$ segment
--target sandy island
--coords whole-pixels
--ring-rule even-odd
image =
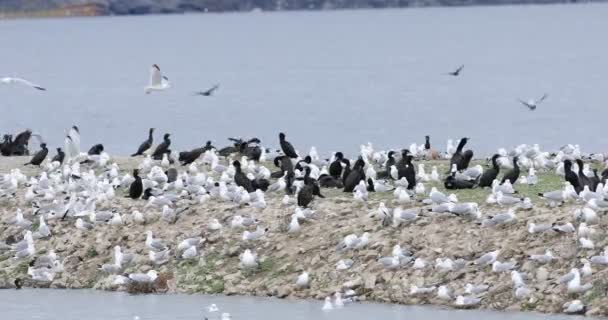
[[[145,209],[146,200],[135,201],[124,197],[126,189],[118,188],[114,198],[97,205],[97,210],[117,209],[122,215],[124,225],[116,226],[99,222],[91,232],[76,230],[74,219],[47,221],[53,235],[49,239],[36,239],[36,255],[42,255],[53,248],[63,262],[64,270],[49,283],[32,281],[27,274],[29,260],[16,260],[10,250],[0,252],[0,288],[14,288],[14,279],[21,278],[26,286],[61,288],[92,288],[106,290],[129,290],[128,286],[112,285],[112,276],[99,270],[99,265],[112,262],[113,246],[120,245],[123,251],[135,254],[135,261],[125,269],[125,273],[156,270],[161,274],[152,291],[237,295],[275,296],[279,298],[304,298],[323,299],[335,293],[353,289],[361,300],[415,305],[428,304],[454,307],[454,299],[444,300],[438,297],[436,290],[428,294],[411,294],[412,287],[448,286],[452,296],[463,295],[466,283],[490,285],[488,291],[476,295],[482,298],[478,308],[499,310],[561,313],[566,302],[579,298],[587,307],[587,315],[608,315],[607,270],[603,265],[592,265],[593,276],[583,278],[582,283],[593,283],[592,290],[578,294],[567,293],[566,285],[557,283],[572,268],[582,266],[581,259],[600,254],[606,244],[606,220],[601,216],[592,237],[596,250],[579,249],[577,233],[563,234],[552,231],[532,234],[527,231],[528,223],[576,223],[572,213],[582,205],[574,202],[558,208],[549,208],[536,194],[538,190],[553,191],[555,186],[544,182],[560,183],[561,179],[552,172],[539,174],[540,184],[534,187],[516,185],[516,189],[533,200],[534,208],[528,211],[517,210],[517,222],[504,226],[486,228],[467,218],[429,213],[427,207],[416,201],[401,206],[405,208],[420,208],[420,214],[416,221],[398,226],[382,226],[382,222],[368,216],[382,200],[391,209],[398,206],[392,192],[381,194],[371,193],[368,203],[355,202],[352,195],[338,190],[323,189],[326,198],[313,200],[314,218],[303,222],[298,233],[287,233],[286,229],[295,207],[282,204],[284,192],[266,195],[267,208],[258,209],[212,199],[201,205],[190,199],[179,200],[177,208],[188,208],[173,225],[159,219],[159,209]],[[32,205],[23,200],[26,187],[20,186],[16,197],[2,197],[0,213],[0,233],[2,242],[11,237],[22,239],[23,230],[6,222],[15,215],[16,208],[21,208],[26,218],[34,221],[33,232],[39,218],[32,215]],[[525,298],[516,298],[510,272],[493,272],[491,266],[481,267],[472,263],[480,254],[501,249],[499,261],[517,261],[516,269],[527,276],[525,282],[531,293]],[[424,259],[428,265],[422,269],[414,269],[411,264],[395,270],[387,270],[377,260],[391,255],[391,249],[397,244],[412,251],[415,257]],[[230,221],[235,214],[257,217],[260,226],[269,228],[269,232],[258,241],[242,241],[244,228],[231,228]],[[167,263],[157,266],[150,261],[144,241],[146,230],[151,230],[155,236],[169,243],[172,257]],[[479,202],[483,217],[507,210],[484,202],[489,190],[456,190],[460,201],[474,200]],[[182,239],[201,236],[206,240],[198,247],[201,258],[181,260],[177,245]],[[359,235],[369,232],[370,242],[365,248],[340,252],[335,248],[345,236],[352,233]],[[29,159],[1,157],[0,171],[3,175],[16,167],[28,176],[41,174],[39,168],[21,166]],[[435,268],[436,258],[465,259],[467,264],[457,270],[443,272]],[[252,270],[239,268],[239,257],[247,248],[258,254],[259,267]],[[123,174],[129,173],[141,159],[113,157]],[[557,258],[550,263],[540,264],[529,259],[531,254],[542,254],[549,248]],[[303,270],[310,273],[310,288],[296,287],[296,278]],[[352,259],[354,263],[350,269],[338,271],[335,266],[341,259]],[[143,212],[147,220],[144,226],[133,221],[131,213],[136,210]],[[223,226],[220,232],[208,230],[208,224],[215,217]],[[431,164],[440,166],[440,172],[445,172],[446,162],[425,163],[429,172]],[[427,192],[434,185],[444,192],[442,184],[426,183]]]

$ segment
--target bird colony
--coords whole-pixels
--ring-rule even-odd
[[[521,145],[509,150],[501,148],[489,159],[475,158],[468,139],[449,140],[444,151],[432,148],[428,135],[424,143],[399,150],[376,150],[369,142],[353,153],[335,152],[324,158],[313,148],[307,153],[298,150],[280,132],[277,150],[257,139],[231,139],[227,147],[217,148],[210,142],[185,152],[171,152],[171,134],[164,134],[160,143],[154,144],[154,128],[131,157],[114,157],[105,152],[102,143],[81,152],[81,130],[75,126],[66,131],[65,143],[52,158],[45,143],[30,157],[1,157],[0,287],[97,288],[107,290],[127,290],[142,285],[146,292],[174,291],[255,295],[320,299],[320,308],[332,312],[362,300],[412,304],[433,304],[464,308],[484,308],[580,314],[608,315],[607,279],[608,255],[605,212],[608,208],[604,155],[585,153],[572,144],[550,153],[536,145]],[[1,145],[8,155],[28,155],[28,139]],[[147,92],[168,85],[159,74]]]

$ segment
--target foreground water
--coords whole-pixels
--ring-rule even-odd
[[[257,136],[268,144],[277,145],[277,133],[282,129],[301,151],[315,144],[321,151],[354,151],[359,144],[371,141],[380,148],[406,146],[415,141],[421,143],[424,135],[429,133],[442,151],[448,137],[472,136],[471,145],[478,153],[488,153],[501,146],[538,142],[550,150],[566,143],[580,143],[585,150],[602,151],[608,143],[595,135],[604,130],[603,111],[608,94],[604,89],[608,42],[602,40],[603,30],[608,30],[608,4],[450,8],[400,10],[152,16],[81,19],[0,21],[0,37],[4,41],[0,62],[0,74],[16,74],[39,82],[50,89],[45,94],[24,88],[0,86],[2,102],[1,132],[29,127],[41,133],[52,147],[63,142],[63,130],[76,122],[82,129],[84,145],[102,142],[111,154],[133,153],[151,126],[158,128],[157,140],[163,132],[173,132],[174,150],[192,148],[210,139],[222,146],[228,136]],[[170,92],[144,95],[150,64],[158,63],[174,85]],[[538,97],[547,91],[549,98],[536,112],[529,112],[515,100]],[[191,92],[206,88],[217,82],[222,85],[216,98],[193,97]],[[463,77],[454,78],[441,75],[464,63]]]
[[[82,320],[132,320],[134,316],[138,316],[143,320],[162,320],[201,319],[205,316],[209,316],[204,309],[213,302],[225,312],[229,312],[235,320],[243,319],[252,320],[281,320],[285,319],[298,320],[321,319],[344,320],[360,320],[377,319],[394,320],[417,319],[434,319],[466,320],[476,316],[488,320],[507,319],[511,320],[560,319],[575,319],[571,316],[555,315],[544,315],[533,313],[506,313],[472,310],[447,310],[428,307],[402,306],[365,303],[350,305],[345,308],[328,312],[321,310],[322,303],[318,301],[297,301],[244,297],[204,296],[200,295],[144,295],[134,296],[125,294],[87,290],[74,290],[29,289],[25,290],[0,290],[0,311],[3,319],[20,320],[30,319],[49,320]]]

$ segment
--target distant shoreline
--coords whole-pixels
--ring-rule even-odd
[[[547,0],[535,0],[531,1],[519,0],[508,0],[495,2],[475,1],[465,1],[448,3],[432,0],[423,0],[421,1],[413,1],[406,5],[368,6],[330,6],[322,8],[308,8],[298,7],[278,9],[253,7],[235,8],[225,8],[221,7],[211,8],[199,7],[183,8],[178,5],[169,7],[161,5],[152,5],[133,7],[124,6],[118,9],[112,6],[100,4],[69,5],[51,8],[5,8],[0,4],[0,20],[48,18],[89,17],[114,16],[131,16],[200,13],[230,13],[304,11],[322,11],[388,9],[425,8],[454,7],[471,7],[537,5],[573,4],[606,3],[606,0],[577,1]]]

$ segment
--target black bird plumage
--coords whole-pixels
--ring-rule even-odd
[[[40,145],[41,149],[33,156],[29,162],[24,164],[25,165],[31,164],[32,165],[40,166],[40,165],[44,160],[48,154],[48,150],[46,146],[46,143],[41,143]]]
[[[330,164],[328,172],[329,172],[329,175],[335,179],[339,179],[341,176],[343,170],[342,161],[344,157],[342,152],[336,152],[335,156],[335,160]]]
[[[282,150],[284,154],[290,158],[297,158],[298,156],[292,144],[284,139],[286,138],[286,137],[284,133],[281,132],[279,135],[280,145]]]
[[[95,144],[89,149],[88,154],[89,155],[100,155],[104,150],[104,146],[101,144]]]
[[[459,76],[462,71],[464,67],[464,65],[459,66],[455,71],[453,71],[446,74],[447,75],[454,76],[456,76],[454,77]]]
[[[584,165],[583,161],[580,159],[576,159],[576,162],[578,166],[578,175],[579,185],[581,189],[581,191],[584,187],[585,186],[589,186],[590,190],[595,191],[595,189],[591,189],[592,188],[592,182],[590,178],[585,175],[583,171]]]
[[[169,153],[169,148],[171,144],[170,135],[169,133],[165,133],[163,138],[163,142],[159,144],[155,150],[152,155],[152,158],[156,160],[161,160],[163,156],[163,154]]]
[[[134,168],[133,172],[133,176],[135,180],[132,182],[129,188],[129,197],[132,199],[138,199],[142,196],[143,190],[143,185],[141,177],[139,175],[139,170]]]
[[[204,91],[199,91],[195,93],[195,95],[206,96],[212,96],[214,92],[218,89],[219,89],[219,84],[217,84],[212,87]]]
[[[499,173],[500,169],[499,164],[498,166],[497,159],[501,156],[497,154],[494,154],[491,159],[491,166],[483,172],[482,176],[480,178],[479,183],[479,187],[491,187],[493,182],[497,177]]]
[[[60,163],[62,165],[65,158],[65,154],[61,148],[57,148],[57,154],[53,157],[51,162],[55,162],[56,161]]]
[[[456,164],[457,168],[458,171],[463,170],[467,168],[471,158],[473,154],[472,151],[468,150],[467,156],[469,157],[468,161],[466,160],[465,155],[462,151],[467,142],[468,142],[469,138],[465,137],[460,140],[460,141],[455,152],[451,157],[449,171],[453,166],[453,164]]]
[[[520,175],[520,168],[518,162],[518,158],[517,156],[513,158],[513,169],[509,170],[503,177],[501,181],[501,184],[508,180],[511,184],[515,184]]]
[[[344,192],[353,192],[354,188],[358,185],[361,180],[366,180],[364,169],[365,164],[362,158],[363,157],[359,157],[351,170],[349,166],[346,167],[348,172],[348,175],[345,171],[344,190]]]
[[[153,133],[155,129],[154,128],[150,128],[148,137],[145,141],[141,143],[138,149],[135,153],[131,155],[132,157],[136,156],[141,155],[146,151],[152,147],[153,141]]]
[[[244,188],[246,191],[250,193],[255,191],[254,186],[253,188],[252,182],[246,175],[246,174],[242,172],[241,164],[239,161],[235,161],[234,160],[233,165],[235,168],[234,180],[237,185]]]
[[[577,174],[572,170],[572,162],[569,160],[565,160],[564,163],[565,180],[569,182],[574,188],[577,194],[582,190],[582,186],[580,184],[579,178]]]

